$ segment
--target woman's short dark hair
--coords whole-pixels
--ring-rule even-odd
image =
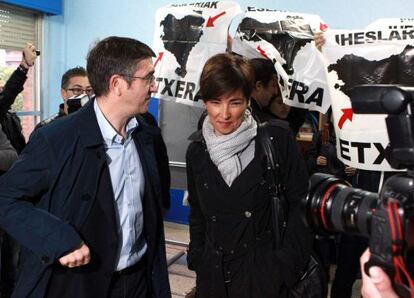
[[[242,57],[232,54],[224,53],[222,54],[218,54],[208,59],[202,71],[200,78],[200,88],[201,98],[205,101],[207,101],[218,98],[223,95],[240,90],[241,90],[246,99],[249,100],[253,86],[254,76],[252,68],[248,61]]]
[[[111,36],[97,43],[90,51],[87,58],[87,71],[90,83],[94,91],[96,96],[106,95],[109,90],[109,80],[114,74],[123,75],[125,79],[130,85],[133,79],[132,77],[137,70],[137,63],[146,58],[155,57],[154,52],[145,44],[137,40],[130,38]]]

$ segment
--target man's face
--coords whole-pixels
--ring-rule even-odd
[[[280,96],[278,96],[271,104],[269,108],[270,108],[271,112],[275,115],[280,119],[285,119],[288,117],[290,110],[291,107],[283,103],[282,97]]]
[[[93,95],[93,90],[90,84],[87,76],[75,76],[71,78],[70,77],[69,82],[67,88],[63,89],[62,87],[61,91],[61,95],[63,99],[65,106],[65,111],[67,114],[67,107],[66,100],[76,95],[80,95],[85,93],[89,95]]]
[[[127,88],[123,94],[122,102],[127,112],[133,115],[146,112],[148,108],[148,104],[152,93],[157,92],[157,86],[155,82],[154,73],[154,68],[152,58],[148,58],[140,61],[137,65],[137,69],[133,76],[130,78],[131,82],[130,86]]]
[[[259,87],[258,85],[256,88],[256,99],[261,107],[261,108],[265,108],[269,106],[272,101],[279,95],[279,89],[276,75],[273,75],[271,80],[270,80],[266,86],[261,83]]]
[[[70,98],[74,96],[80,95],[85,93],[89,95],[93,95],[93,91],[92,87],[91,87],[87,76],[75,76],[71,78],[70,78],[66,89],[61,88],[61,95],[64,102],[64,112],[68,115],[68,111],[67,100]]]

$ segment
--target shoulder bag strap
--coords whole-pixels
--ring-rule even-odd
[[[273,173],[270,177],[271,181],[270,189],[271,199],[271,210],[272,222],[275,240],[276,250],[280,247],[283,240],[284,231],[286,227],[286,202],[281,184],[282,182],[280,174],[279,164],[277,161],[277,149],[272,143],[269,135],[267,129],[268,124],[266,122],[258,124],[258,140],[264,152],[267,170],[271,171]]]

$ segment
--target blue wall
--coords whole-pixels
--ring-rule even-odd
[[[157,8],[173,3],[187,3],[200,1],[166,0],[63,0],[63,15],[51,16],[45,16],[44,29],[44,43],[42,47],[43,71],[42,95],[44,100],[44,117],[57,112],[58,106],[61,101],[60,96],[60,79],[65,70],[77,65],[85,66],[85,58],[90,45],[98,39],[111,35],[129,36],[140,40],[152,46],[153,35],[154,17]],[[354,29],[363,27],[375,19],[382,17],[414,17],[414,0],[385,0],[367,1],[353,0],[343,1],[321,0],[317,1],[299,0],[239,0],[238,2],[244,10],[247,6],[272,8],[318,14],[328,23],[331,28],[344,29]]]

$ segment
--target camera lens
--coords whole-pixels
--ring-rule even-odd
[[[305,202],[306,215],[310,224],[316,232],[322,233],[343,232],[369,237],[372,213],[377,205],[378,199],[377,194],[350,187],[348,183],[343,180],[328,174],[317,173],[311,176],[310,190]]]

